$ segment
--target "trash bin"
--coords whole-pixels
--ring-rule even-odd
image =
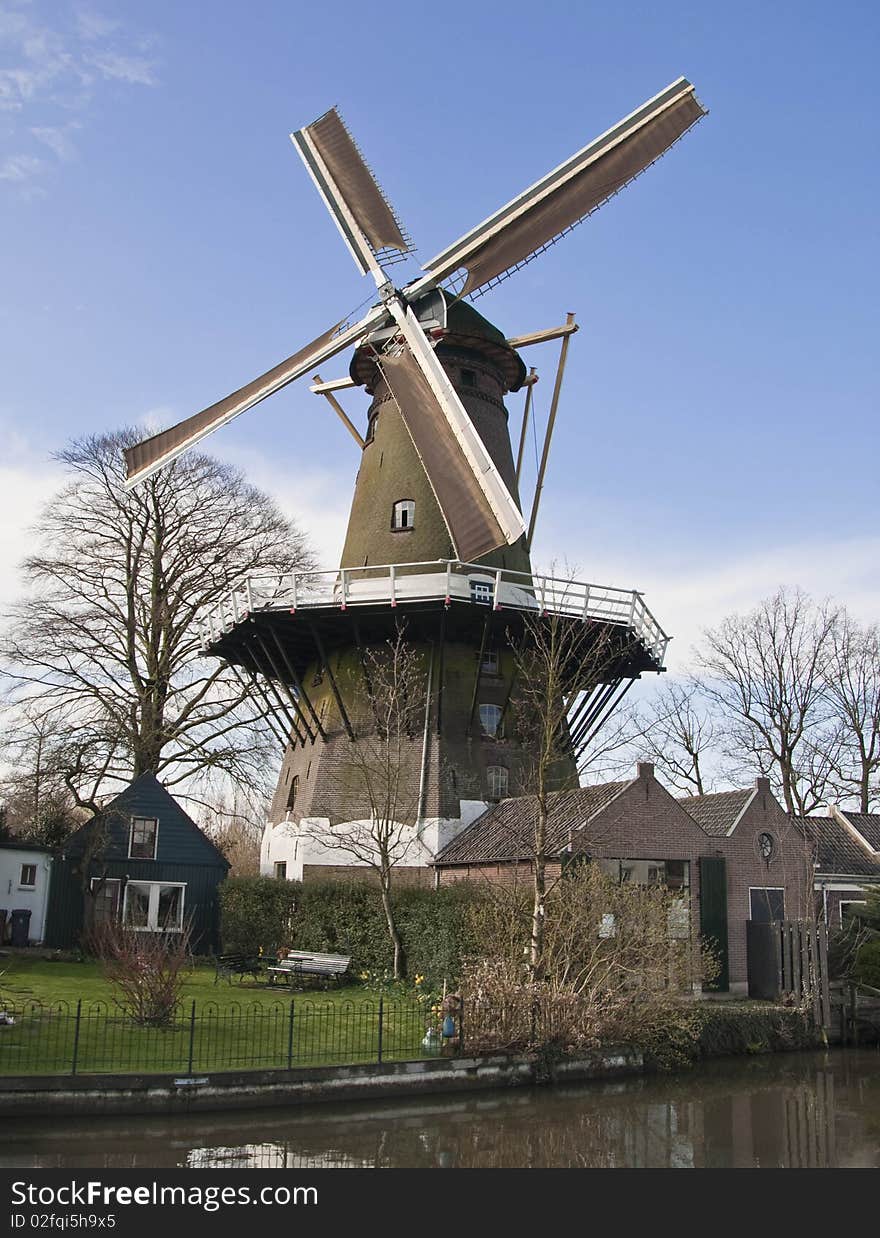
[[[30,909],[13,909],[11,913],[11,944],[15,947],[27,947],[29,938],[29,925],[32,913]]]
[[[7,909],[3,908],[0,908],[0,946],[5,942],[6,932]]]

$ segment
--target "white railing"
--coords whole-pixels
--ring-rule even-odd
[[[446,603],[488,605],[498,608],[570,615],[618,624],[632,630],[658,663],[663,665],[669,638],[646,606],[641,592],[557,577],[536,575],[449,560],[294,573],[281,577],[249,577],[233,588],[221,602],[201,618],[202,644],[207,646],[253,612],[325,608],[346,609],[351,606],[386,604],[392,608],[401,603],[440,600]]]

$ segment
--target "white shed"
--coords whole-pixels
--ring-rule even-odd
[[[0,843],[0,909],[5,910],[2,944],[9,944],[11,940],[11,922],[13,910],[30,910],[31,914],[28,930],[28,944],[39,944],[43,940],[52,864],[52,852],[44,846],[16,840]]]

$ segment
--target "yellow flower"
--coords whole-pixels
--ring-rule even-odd
[[[416,974],[414,982],[417,986],[422,984],[424,980],[424,976],[420,974]]]

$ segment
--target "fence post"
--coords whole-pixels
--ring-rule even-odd
[[[191,1005],[190,1022],[189,1051],[188,1056],[188,1074],[191,1074],[193,1070],[194,1044],[196,1021],[196,1001],[194,998]]]
[[[380,996],[379,1000],[378,1017],[378,1047],[377,1060],[380,1065],[382,1061],[383,1043],[383,1023],[384,999]]]
[[[294,1028],[294,1012],[295,1000],[291,998],[289,1013],[288,1028],[287,1065],[288,1070],[291,1069],[292,1063]]]
[[[80,998],[77,1002],[75,1021],[74,1039],[72,1057],[71,1074],[75,1075],[77,1070],[78,1048],[80,1035],[81,1015],[82,999]]]

